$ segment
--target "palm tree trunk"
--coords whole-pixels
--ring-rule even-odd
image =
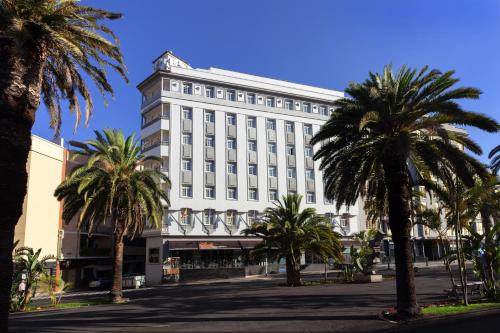
[[[300,272],[300,255],[298,261],[296,257],[297,256],[291,255],[286,258],[287,280],[287,285],[290,286],[298,286],[302,285],[301,277]]]
[[[463,300],[465,305],[468,305],[468,299],[466,279],[465,262],[463,255],[463,250],[461,244],[460,226],[458,218],[456,218],[455,227],[455,238],[457,250],[457,258],[460,276],[460,278]]]
[[[114,263],[113,282],[111,292],[112,301],[115,303],[119,303],[123,302],[122,282],[123,266],[123,254],[124,244],[123,240],[124,228],[122,222],[117,222],[118,224],[116,227],[114,237]]]
[[[400,316],[409,317],[419,314],[419,308],[417,303],[414,278],[413,257],[411,238],[410,204],[411,190],[406,164],[406,158],[398,159],[393,153],[392,156],[388,157],[384,166],[385,181],[388,192],[389,214],[389,224],[391,229],[395,252],[396,275],[397,307],[397,311]]]
[[[42,77],[47,52],[41,42],[31,53],[19,54],[13,52],[16,48],[11,40],[5,37],[0,37],[0,90],[0,157],[0,199],[2,203],[2,212],[0,216],[0,332],[7,332],[10,301],[10,294],[12,282],[12,256],[15,226],[22,214],[23,203],[27,188],[27,178],[26,165],[31,144],[31,130],[35,117],[35,113],[39,105]]]
[[[451,268],[449,261],[448,254],[446,247],[446,245],[441,234],[439,234],[439,240],[441,244],[441,246],[443,250],[443,255],[445,267],[450,276],[450,280],[452,284],[453,288],[456,285]]]

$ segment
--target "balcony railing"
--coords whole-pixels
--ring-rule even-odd
[[[161,145],[169,145],[169,140],[164,140],[150,144],[143,144],[142,151],[143,152],[149,151],[150,150]]]
[[[159,116],[147,122],[146,121],[143,125],[142,123],[141,129],[143,129],[157,122],[161,119],[170,119],[166,116]]]

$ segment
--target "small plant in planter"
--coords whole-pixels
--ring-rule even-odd
[[[376,275],[373,269],[374,268],[376,255],[373,249],[373,242],[377,234],[377,231],[372,229],[368,229],[359,233],[358,233],[353,237],[360,242],[360,246],[358,249],[351,245],[350,252],[351,260],[353,265],[353,269],[357,272],[356,279],[357,281],[372,282],[381,281],[381,276]],[[378,278],[373,278],[375,276]]]

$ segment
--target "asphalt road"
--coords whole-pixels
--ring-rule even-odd
[[[480,315],[476,314],[468,318],[454,317],[443,320],[422,321],[406,325],[396,325],[380,320],[377,315],[384,309],[394,306],[395,296],[395,280],[369,284],[332,284],[293,288],[281,286],[282,279],[227,282],[172,287],[168,286],[128,293],[130,303],[119,305],[104,305],[85,308],[11,315],[11,332],[197,332],[377,332],[381,331],[406,332],[445,332],[450,329],[454,332],[497,332],[500,325],[500,311],[484,312]],[[445,274],[433,269],[420,271],[416,279],[419,304],[425,304],[444,299],[443,289],[450,287]]]

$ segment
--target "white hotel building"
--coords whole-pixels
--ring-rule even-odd
[[[162,165],[157,165],[171,180],[170,201],[161,230],[146,230],[143,235],[147,240],[146,276],[149,283],[159,283],[162,278],[162,262],[168,257],[179,257],[185,275],[189,269],[209,276],[216,272],[241,269],[241,252],[255,245],[259,240],[241,236],[240,232],[258,218],[275,200],[288,193],[303,194],[303,207],[309,206],[332,218],[332,226],[347,236],[366,227],[361,200],[357,205],[336,210],[335,205],[324,198],[322,173],[312,158],[315,149],[309,143],[312,136],[325,122],[333,110],[331,105],[334,100],[344,96],[342,92],[214,68],[204,69],[194,68],[168,51],[155,60],[153,73],[137,86],[142,94],[141,114],[142,126],[141,135],[144,154],[162,157]],[[304,262],[311,261],[305,255]]]

